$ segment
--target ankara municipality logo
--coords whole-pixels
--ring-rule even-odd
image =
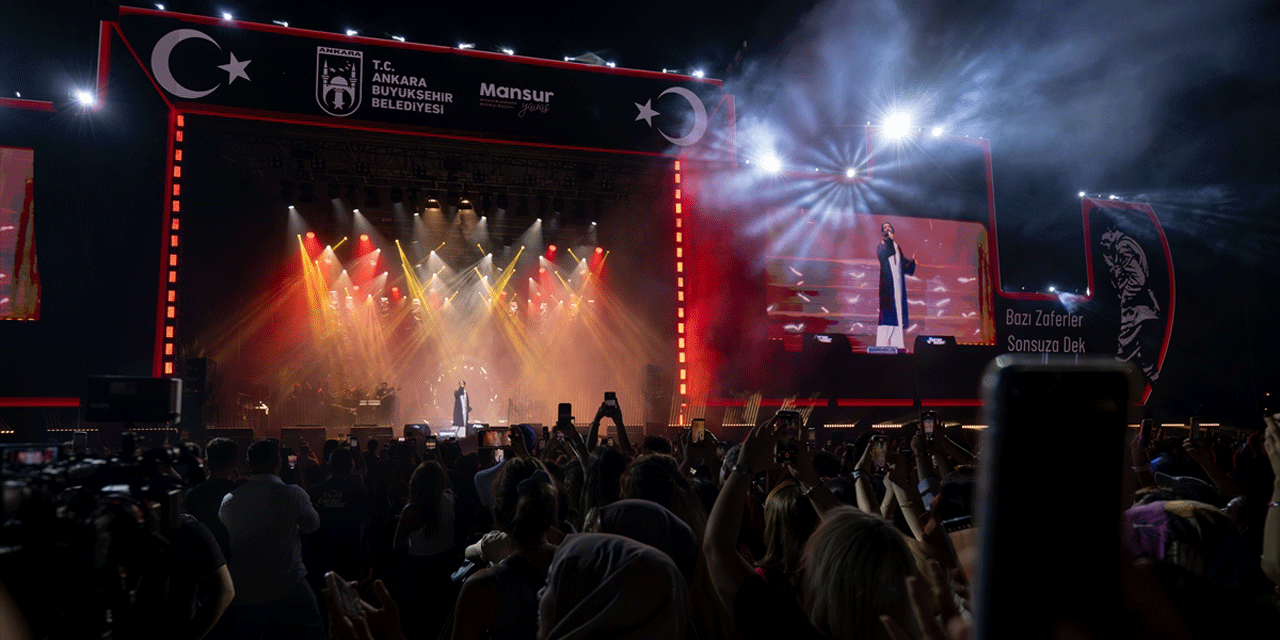
[[[354,113],[361,106],[362,94],[361,90],[363,63],[363,52],[321,46],[317,48],[316,73],[316,100],[321,109],[332,116],[345,117]]]

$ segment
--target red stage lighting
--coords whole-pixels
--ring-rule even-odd
[[[553,253],[557,250],[557,246],[553,244],[548,246],[548,252]]]
[[[314,232],[309,230],[306,234],[306,238],[310,239],[314,239],[316,236]]]
[[[603,251],[602,247],[596,247],[594,252],[598,254],[603,252]]]
[[[367,234],[363,234],[359,237],[360,241],[366,242],[369,241],[369,237]]]

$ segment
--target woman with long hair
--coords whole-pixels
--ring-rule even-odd
[[[466,580],[457,598],[452,636],[453,640],[533,640],[537,632],[538,592],[543,586],[556,549],[547,539],[557,522],[557,489],[554,481],[540,461],[528,457],[517,457],[505,463],[494,482],[494,521],[513,543],[514,551],[491,568],[480,571]]]
[[[406,630],[411,637],[436,637],[452,603],[455,590],[450,576],[461,560],[455,545],[454,526],[455,520],[454,503],[447,476],[442,466],[434,461],[426,461],[417,467],[410,478],[408,502],[402,510],[394,533],[393,546],[396,551],[407,551],[405,584],[399,592]]]

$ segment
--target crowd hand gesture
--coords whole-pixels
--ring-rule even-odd
[[[681,451],[685,464],[691,466],[694,461],[700,459],[707,462],[712,467],[717,455],[717,441],[714,435],[709,431],[704,430],[704,436],[701,442],[691,442],[691,430],[682,430],[678,438]]]
[[[775,447],[778,440],[777,429],[777,422],[776,418],[753,428],[742,444],[739,455],[739,462],[747,464],[755,473],[777,469],[778,465],[775,460]]]
[[[1185,438],[1182,444],[1183,449],[1188,456],[1202,467],[1206,468],[1212,465],[1216,464],[1211,451],[1206,447],[1196,442],[1190,438]]]
[[[379,602],[380,607],[375,607],[361,599],[357,601],[364,613],[354,616],[344,608],[337,593],[336,579],[342,579],[335,573],[326,577],[327,587],[321,590],[327,604],[330,623],[330,638],[337,640],[404,640],[398,607],[381,580],[376,580],[373,584],[373,589]]]
[[[924,436],[922,429],[917,429],[911,438],[910,445],[914,456],[926,455],[929,453],[928,448],[928,443]]]
[[[1280,422],[1273,416],[1264,416],[1266,426],[1263,445],[1278,483],[1280,483]]]
[[[509,430],[511,445],[513,451],[519,459],[527,459],[531,458],[527,445],[524,441],[524,434],[523,430],[513,425]]]
[[[919,635],[922,640],[961,640],[969,637],[971,629],[969,624],[963,617],[955,602],[955,598],[946,574],[938,562],[930,559],[927,567],[934,586],[938,592],[938,597],[935,605],[928,584],[914,576],[906,578],[906,586]],[[911,636],[889,615],[881,615],[880,619],[891,640],[911,640]],[[934,614],[935,610],[941,613],[941,623]]]
[[[599,421],[605,417],[609,417],[614,420],[616,424],[622,424],[622,418],[620,405],[610,406],[606,400],[600,406],[595,417],[595,421]]]
[[[886,480],[894,485],[898,488],[905,488],[910,486],[910,472],[908,463],[899,453],[891,447],[886,452],[886,465],[887,469]]]
[[[808,451],[807,439],[796,441],[796,452],[794,461],[786,463],[782,465],[792,478],[805,487],[817,486],[821,481],[813,465],[812,454]]]

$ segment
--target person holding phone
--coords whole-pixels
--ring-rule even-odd
[[[734,614],[735,627],[747,638],[867,638],[883,636],[880,617],[886,614],[911,626],[912,637],[920,636],[912,618],[909,594],[902,588],[867,589],[867,585],[903,585],[907,576],[919,577],[916,561],[906,539],[890,522],[851,507],[839,506],[807,463],[807,447],[800,447],[795,462],[785,465],[820,514],[821,522],[805,546],[802,565],[807,568],[800,586],[800,599],[789,598],[767,584],[735,549],[748,488],[756,473],[774,468],[773,456],[778,435],[774,421],[754,427],[742,445],[738,463],[719,494],[708,521],[703,549],[713,584],[723,605]]]
[[[634,452],[626,430],[620,406],[614,392],[606,392],[605,397],[590,425],[588,432],[587,443],[590,449],[594,450],[599,439],[599,429],[601,420],[605,417],[609,417],[614,422],[618,446],[626,456],[632,456]]]

